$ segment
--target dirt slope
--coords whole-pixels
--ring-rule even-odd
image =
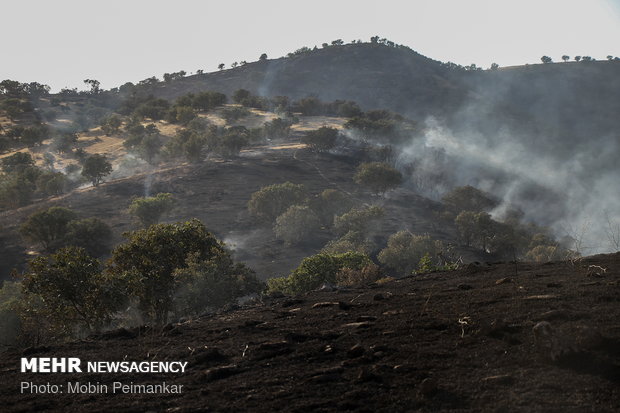
[[[18,374],[18,361],[23,353],[14,351],[0,356],[0,366],[3,376],[0,394],[6,412],[48,411],[131,412],[157,411],[180,412],[215,411],[219,412],[332,411],[385,412],[426,411],[612,412],[620,410],[620,253],[586,258],[576,263],[470,265],[456,272],[432,274],[340,291],[316,291],[303,296],[271,298],[257,304],[152,331],[145,329],[116,331],[82,341],[25,352],[39,357],[72,356],[87,361],[154,360],[189,361],[186,374],[74,374]],[[74,394],[70,395],[18,394],[20,381],[59,384],[74,381],[108,384],[120,382],[183,384],[182,394]],[[546,320],[554,331],[545,337],[549,325],[534,326]]]

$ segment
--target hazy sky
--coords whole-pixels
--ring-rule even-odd
[[[105,89],[174,71],[216,70],[218,64],[244,60],[254,62],[263,51],[272,59],[304,46],[311,47],[340,38],[347,42],[358,38],[366,41],[375,34],[411,48],[431,58],[465,65],[473,63],[486,68],[494,61],[502,66],[538,62],[542,55],[548,55],[557,61],[563,55],[587,55],[603,60],[607,55],[620,56],[620,0],[372,0],[257,1],[197,0],[0,0],[1,25],[0,78],[49,84],[55,90],[65,87],[86,88],[82,81],[87,78],[99,79]]]

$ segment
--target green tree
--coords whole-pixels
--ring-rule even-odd
[[[108,271],[127,280],[129,293],[138,299],[140,308],[146,320],[152,321],[159,326],[167,321],[169,314],[173,307],[173,299],[175,288],[175,272],[182,269],[187,268],[190,259],[195,262],[206,261],[224,252],[224,245],[208,232],[202,223],[198,219],[182,223],[153,225],[148,228],[124,234],[127,239],[125,243],[118,245],[113,251],[109,264]]]
[[[264,123],[263,128],[264,133],[265,137],[269,137],[271,139],[285,139],[289,137],[290,133],[291,122],[284,120],[280,118],[276,118],[271,121]]]
[[[114,114],[105,118],[101,123],[101,128],[105,135],[108,136],[118,133],[120,128],[122,124],[122,120],[120,116]]]
[[[38,191],[46,195],[59,195],[65,192],[69,184],[67,177],[63,173],[59,172],[50,172],[43,172],[36,180],[36,187]]]
[[[85,78],[84,83],[90,86],[90,93],[94,95],[100,93],[100,83],[98,80],[92,79],[86,79]]]
[[[461,187],[456,187],[442,197],[442,201],[446,206],[448,210],[455,214],[457,214],[462,211],[473,211],[478,212],[491,209],[497,206],[499,203],[488,194],[474,187],[468,185]]]
[[[264,53],[260,55],[259,60],[260,61],[266,61],[268,57],[266,53]]]
[[[225,64],[224,63],[220,63],[218,66],[219,71],[220,70],[223,70],[225,68]]]
[[[34,160],[31,154],[27,152],[17,152],[14,154],[6,157],[1,160],[1,164],[3,172],[18,172],[22,171],[26,167],[31,166],[35,164]]]
[[[163,144],[161,138],[159,134],[148,134],[143,136],[138,147],[138,152],[143,159],[150,164],[153,165],[158,163],[160,151]]]
[[[169,213],[175,206],[176,202],[170,193],[158,193],[156,196],[152,197],[137,198],[132,201],[129,207],[129,212],[133,215],[138,218],[142,225],[146,228],[152,225],[157,224],[163,215]]]
[[[443,244],[439,241],[434,240],[428,235],[415,235],[408,231],[399,231],[389,237],[386,248],[380,251],[378,258],[379,262],[393,269],[402,275],[409,275],[417,268],[418,264],[427,253],[431,257],[435,257],[434,261],[437,261],[437,255],[443,251]]]
[[[20,233],[27,239],[41,244],[45,250],[50,250],[63,240],[67,232],[69,222],[76,218],[76,214],[72,210],[62,207],[52,207],[48,209],[31,214],[24,223],[20,227]]]
[[[57,153],[70,153],[76,145],[78,141],[78,134],[71,132],[65,132],[61,133],[54,137],[53,141],[53,145]]]
[[[15,208],[29,204],[35,189],[35,185],[23,174],[12,173],[5,175],[0,175],[0,208],[5,208],[10,209]],[[38,167],[33,169],[38,171]]]
[[[348,195],[340,191],[332,189],[326,189],[317,196],[313,198],[308,202],[313,211],[317,214],[323,225],[332,226],[336,216],[341,215],[350,210],[353,206],[353,201]]]
[[[88,179],[92,182],[93,186],[98,186],[102,181],[103,177],[104,177],[112,172],[112,165],[107,159],[105,155],[98,154],[94,154],[84,159],[81,175]]]
[[[325,283],[336,284],[338,275],[340,271],[346,268],[353,270],[360,270],[367,266],[372,264],[372,260],[365,254],[354,252],[349,252],[342,254],[332,254],[320,253],[303,259],[299,266],[287,277],[279,278],[272,278],[267,281],[269,291],[279,291],[290,294],[299,294],[316,289]]]
[[[305,189],[303,185],[299,185],[288,182],[281,184],[275,184],[261,188],[260,190],[253,193],[248,204],[248,209],[251,215],[261,220],[265,221],[272,222],[280,215],[293,205],[303,203],[307,197]]]
[[[232,158],[238,155],[243,147],[248,145],[249,141],[247,131],[229,130],[220,137],[219,136],[219,140],[214,150],[220,155],[226,158]]]
[[[334,128],[330,127],[321,127],[319,129],[307,132],[305,136],[302,139],[302,143],[307,145],[315,152],[319,153],[328,151],[334,147],[338,137],[338,130]]]
[[[274,229],[277,238],[283,240],[287,246],[300,243],[307,240],[312,234],[320,228],[320,221],[314,212],[308,206],[294,205],[289,208],[281,215],[277,217]]]
[[[234,263],[228,252],[219,250],[209,260],[196,260],[193,256],[188,259],[186,268],[176,269],[173,275],[176,285],[176,291],[174,297],[174,304],[175,312],[180,316],[198,316],[210,309],[216,309],[233,302],[238,298],[251,294],[260,293],[264,288],[264,284],[258,280],[254,272],[244,264]]]
[[[546,64],[548,63],[552,63],[553,59],[548,56],[542,56],[541,59],[542,63]]]
[[[237,89],[233,94],[232,98],[234,103],[241,104],[246,100],[251,97],[251,93],[248,90],[244,89]]]
[[[119,310],[124,300],[118,289],[113,288],[114,283],[111,278],[102,273],[101,263],[96,259],[89,256],[84,249],[75,247],[62,248],[56,253],[46,257],[38,257],[29,262],[27,271],[23,276],[23,287],[26,292],[40,295],[47,309],[52,315],[55,321],[67,331],[73,330],[76,325],[83,324],[91,331],[97,331],[111,320],[113,314]]]
[[[85,249],[90,256],[99,257],[109,252],[112,235],[110,227],[98,218],[88,218],[84,219],[75,219],[70,221],[67,226],[66,234],[63,241],[64,244],[70,246],[78,246]]]
[[[354,177],[355,182],[368,188],[375,194],[383,194],[387,191],[396,187],[401,184],[403,179],[401,173],[387,164],[379,162],[368,162],[360,164]]]
[[[569,60],[570,60],[570,56],[566,55],[563,55],[562,58],[563,61],[566,62]]]
[[[384,216],[384,208],[377,206],[369,206],[371,207],[358,208],[354,208],[347,212],[339,216],[336,216],[334,220],[334,231],[341,236],[350,232],[365,234],[368,232],[373,222]]]

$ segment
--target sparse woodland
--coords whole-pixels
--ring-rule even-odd
[[[302,294],[324,286],[355,286],[437,271],[451,271],[472,260],[537,261],[573,260],[580,256],[577,237],[561,237],[545,224],[526,219],[525,212],[475,185],[456,185],[455,173],[441,148],[414,146],[428,130],[423,112],[374,109],[347,99],[325,101],[315,96],[296,97],[261,95],[241,87],[228,94],[203,88],[173,96],[173,87],[185,88],[194,77],[182,71],[103,91],[96,80],[86,79],[86,91],[68,90],[52,93],[46,85],[5,80],[0,83],[0,211],[19,220],[2,219],[0,250],[6,245],[7,266],[0,295],[0,333],[4,345],[32,346],[73,338],[115,327],[148,323],[159,326],[184,318],[196,317],[232,304],[242,297],[258,299],[264,294]],[[148,188],[152,176],[176,168],[190,176],[208,165],[216,172],[191,188],[192,194],[210,186],[231,166],[244,167],[257,159],[282,166],[277,174],[259,177],[260,185],[234,182],[243,191],[224,190],[193,209],[182,202],[173,182],[161,191]],[[244,253],[223,242],[226,232],[216,237],[211,231],[210,208],[230,195],[240,206],[228,226],[240,219],[243,227],[232,229],[264,234],[250,254],[252,259],[273,262],[293,250],[301,258],[291,270],[258,274],[240,259]],[[129,178],[144,184],[120,205],[113,205],[105,216],[89,216],[64,204],[62,199],[78,199],[82,191],[99,191],[103,196]],[[370,43],[346,45],[339,39],[318,49],[302,48],[286,56],[290,64],[318,53],[338,53],[354,46],[369,47],[369,53],[410,53],[416,59],[424,58],[405,47],[374,36]],[[479,68],[427,61],[454,87],[466,76],[481,76]],[[532,185],[531,198],[545,204],[544,191]],[[508,123],[521,121],[512,107],[502,114]],[[607,216],[612,241],[616,239],[614,218]],[[495,172],[481,171],[477,181],[485,183]],[[294,181],[291,176],[311,175],[316,178]],[[544,70],[552,66],[550,57],[543,56]],[[514,99],[526,103],[530,97],[518,94]],[[231,72],[253,66],[243,62]],[[425,204],[424,214],[411,211]],[[498,172],[497,182],[508,179]],[[600,64],[617,64],[613,58]],[[264,54],[256,65],[268,61]],[[491,76],[502,70],[493,66]],[[455,105],[454,95],[445,101]]]

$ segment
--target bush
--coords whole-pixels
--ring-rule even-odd
[[[379,268],[375,263],[371,263],[360,269],[342,268],[336,275],[336,281],[339,286],[359,286],[374,282],[382,278],[382,276]]]
[[[22,174],[12,173],[4,176],[0,175],[0,208],[7,208],[5,209],[17,208],[29,204],[35,189],[35,184]]]
[[[160,218],[165,214],[170,212],[173,209],[176,202],[170,193],[159,193],[154,197],[135,198],[129,206],[129,212],[138,218],[142,225],[142,226],[146,228],[159,222]]]
[[[79,220],[73,220],[68,223],[64,244],[69,245],[78,246],[84,248],[88,254],[97,257],[101,256],[109,252],[110,243],[112,235],[110,227],[102,221],[96,218],[88,218]]]
[[[285,139],[289,137],[290,133],[291,122],[280,118],[276,118],[269,122],[265,122],[263,126],[263,132],[265,137],[272,139]]]
[[[226,158],[231,158],[237,156],[240,152],[242,148],[248,145],[249,140],[246,131],[228,130],[224,135],[220,136],[217,144],[215,150],[218,154]]]
[[[428,235],[415,235],[408,231],[399,231],[389,237],[387,245],[378,255],[379,262],[391,268],[402,275],[409,275],[417,266],[422,258],[427,254],[433,257],[437,257],[443,250],[443,244],[439,241],[434,240]],[[438,262],[438,258],[434,258],[434,261]]]
[[[175,270],[174,275],[176,283],[176,292],[174,298],[174,304],[175,310],[179,316],[194,316],[199,315],[210,309],[216,309],[234,301],[238,298],[250,294],[258,293],[264,289],[264,285],[256,277],[253,271],[242,264],[235,264],[231,258],[229,253],[225,251],[219,251],[208,260],[196,260],[190,257],[186,268]]]
[[[232,107],[224,109],[221,113],[223,118],[225,119],[227,123],[232,123],[242,118],[249,116],[251,113],[247,108],[243,107]]]
[[[173,307],[173,299],[176,283],[175,272],[188,267],[188,263],[208,260],[224,252],[224,245],[208,232],[202,223],[196,219],[182,223],[153,225],[148,228],[124,234],[128,241],[119,245],[113,250],[108,269],[110,273],[127,280],[129,294],[136,298],[145,320],[161,325],[166,322]]]
[[[312,209],[317,215],[323,224],[329,226],[333,225],[335,217],[349,211],[353,205],[352,199],[346,194],[340,191],[332,189],[326,189],[317,196],[311,199],[309,204]]]
[[[282,184],[275,184],[261,188],[260,190],[253,193],[248,204],[248,209],[251,215],[263,221],[272,222],[280,215],[284,213],[290,206],[297,204],[302,204],[306,198],[306,192],[304,186],[291,183],[292,182],[286,182]]]
[[[57,172],[44,172],[37,178],[36,183],[36,187],[38,191],[46,195],[59,195],[65,192],[67,188],[69,183],[67,177],[63,173]]]
[[[23,277],[23,287],[26,292],[39,295],[43,300],[47,309],[57,324],[67,331],[72,331],[76,326],[83,325],[90,331],[97,331],[111,320],[112,314],[120,308],[123,298],[119,291],[111,287],[112,283],[108,277],[102,274],[100,262],[88,255],[84,249],[75,247],[62,248],[55,254],[45,257],[35,258],[29,262],[28,269]]]
[[[274,281],[268,279],[268,287],[270,292],[279,291],[290,294],[298,294],[316,289],[325,283],[337,284],[337,275],[342,269],[347,268],[354,270],[359,270],[373,263],[371,259],[365,254],[354,252],[348,252],[343,254],[327,254],[321,253],[305,258],[301,263],[285,280],[276,278]]]
[[[293,205],[277,218],[274,228],[276,238],[281,239],[288,245],[297,244],[306,240],[314,232],[320,228],[320,221],[314,212],[308,206]]]
[[[120,116],[113,114],[103,119],[101,123],[101,128],[105,135],[108,136],[119,133],[119,130],[122,124],[122,120]]]
[[[69,209],[61,207],[52,207],[46,210],[37,212],[31,215],[27,218],[26,222],[21,225],[20,229],[20,233],[27,239],[41,244],[45,250],[50,250],[59,245],[66,236],[69,222],[76,218],[76,214]]]
[[[373,247],[373,242],[368,239],[364,233],[353,231],[349,231],[344,235],[337,239],[330,241],[322,248],[321,252],[331,254],[337,254],[351,251],[369,254]]]
[[[447,193],[442,197],[442,201],[452,213],[457,214],[463,211],[472,211],[477,212],[486,211],[497,206],[498,202],[490,197],[491,196],[474,187],[467,185],[469,186],[457,187]]]
[[[334,221],[334,230],[339,235],[343,235],[352,232],[363,234],[365,234],[369,231],[370,225],[384,215],[384,208],[377,206],[371,206],[369,207],[357,209],[355,208],[346,213],[336,217]]]
[[[358,184],[366,187],[376,194],[384,194],[385,192],[398,186],[402,183],[402,174],[398,171],[387,164],[379,162],[370,162],[368,163],[362,163],[357,169],[357,171],[354,177],[354,181]]]
[[[302,139],[302,143],[308,145],[312,151],[321,153],[328,151],[334,147],[338,137],[338,130],[334,128],[328,127],[322,127],[317,130],[307,132],[305,136]]]
[[[69,132],[65,132],[57,135],[58,136],[54,137],[52,145],[58,153],[70,153],[77,143],[78,139],[77,134]]]
[[[7,173],[16,172],[21,172],[24,168],[35,165],[35,163],[30,153],[26,152],[18,152],[14,154],[6,157],[1,160],[2,170]]]
[[[111,173],[112,171],[112,166],[105,156],[100,154],[95,154],[90,156],[85,159],[82,165],[83,166],[81,174],[83,176],[92,182],[93,186],[98,186],[102,181],[103,177]]]

